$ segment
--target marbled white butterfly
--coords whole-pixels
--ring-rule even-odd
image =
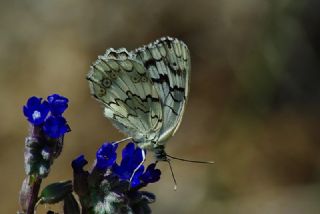
[[[132,51],[127,51],[124,47],[117,50],[109,48],[103,56],[99,56],[97,60],[93,63],[87,76],[89,82],[91,94],[100,102],[103,104],[105,116],[110,119],[117,128],[132,138],[132,139],[140,148],[153,151],[157,160],[168,160],[165,152],[164,147],[168,139],[174,135],[180,125],[188,96],[191,65],[189,51],[185,43],[177,39],[168,37],[164,37],[152,43]]]

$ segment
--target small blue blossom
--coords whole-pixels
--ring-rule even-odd
[[[139,165],[142,161],[143,160],[142,153],[143,152],[138,146],[136,149],[134,143],[130,143],[123,149],[122,154],[122,160],[120,165],[116,164],[114,164],[113,169],[114,173],[118,175],[122,180],[130,180],[131,177],[133,173],[135,174],[134,175],[131,181],[131,186],[133,187],[141,183],[139,178],[142,174],[144,170],[144,166],[142,165],[138,168],[136,172],[134,173],[134,171]]]
[[[122,151],[122,159],[119,166],[116,162],[118,144],[104,143],[98,150],[96,154],[96,162],[94,168],[90,171],[84,171],[83,167],[87,162],[82,155],[77,158],[71,163],[74,171],[74,190],[79,197],[80,198],[81,206],[92,213],[134,213],[148,214],[152,212],[148,204],[155,202],[155,196],[151,193],[139,190],[150,183],[157,182],[160,178],[161,173],[159,169],[155,169],[156,164],[152,164],[148,166],[145,172],[142,164],[144,151],[132,143],[127,144]]]
[[[67,123],[66,119],[61,116],[50,116],[45,122],[43,126],[43,131],[44,129],[45,134],[52,138],[58,138],[64,135],[65,133],[70,131],[70,129]]]
[[[45,120],[49,112],[49,105],[47,101],[43,101],[42,103],[42,98],[38,98],[34,96],[29,98],[26,105],[24,106],[23,107],[23,112],[26,117],[27,117],[28,121],[34,125],[41,125]]]
[[[58,94],[53,94],[47,97],[47,98],[49,105],[50,110],[52,115],[57,116],[61,116],[66,109],[68,108],[68,104],[69,100],[65,97],[62,96]]]
[[[116,160],[117,156],[116,152],[118,145],[119,144],[105,143],[97,150],[96,157],[97,162],[96,165],[97,169],[102,170],[106,170],[106,169],[114,164]]]
[[[81,155],[79,156],[75,159],[72,161],[72,167],[74,171],[74,172],[78,173],[76,172],[81,172],[83,171],[83,167],[89,162],[85,159],[84,155]]]
[[[25,161],[25,170],[28,175],[32,175],[37,176],[42,179],[48,176],[52,164],[55,159],[59,157],[63,147],[63,135],[70,130],[66,120],[61,115],[56,116],[52,114],[51,109],[49,102],[37,97],[33,96],[28,99],[28,100],[25,106],[23,106],[23,113],[27,118],[29,122],[33,125],[30,131],[29,135],[26,139],[25,146],[25,151],[24,155]],[[48,97],[51,103],[53,103],[53,99]]]
[[[145,184],[157,182],[160,178],[161,172],[159,169],[155,169],[156,165],[155,163],[151,164],[147,167],[147,168],[145,172],[140,176],[140,178]]]

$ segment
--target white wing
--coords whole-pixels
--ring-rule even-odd
[[[159,96],[160,101],[162,105],[163,124],[159,134],[158,144],[165,144],[167,139],[174,135],[180,124],[184,111],[188,95],[189,89],[191,62],[188,47],[181,41],[169,37],[165,37],[141,48],[136,49],[137,59],[142,61],[149,74]]]
[[[110,118],[114,125],[126,134],[132,137],[137,143],[154,142],[157,140],[162,124],[162,109],[158,94],[150,78],[149,74],[142,63],[135,59],[135,55],[123,49],[116,50],[112,49],[108,49],[105,55],[100,57],[91,67],[91,69],[87,77],[89,81],[91,92],[94,97],[103,104],[105,108],[104,112],[106,117]],[[140,145],[143,147],[146,145]]]

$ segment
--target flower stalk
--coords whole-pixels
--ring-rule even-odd
[[[39,201],[39,193],[41,185],[43,179],[47,177],[50,171],[50,168],[53,163],[54,159],[58,158],[62,150],[64,134],[71,130],[62,115],[68,106],[68,99],[57,94],[53,94],[43,101],[42,98],[32,97],[28,99],[27,103],[23,108],[23,112],[31,126],[29,136],[26,137],[25,144],[24,158],[25,166],[26,178],[25,178],[21,188],[19,200],[22,213],[33,214],[35,211],[36,206]]]

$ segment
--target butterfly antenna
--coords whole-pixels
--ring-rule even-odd
[[[203,161],[191,160],[180,158],[176,158],[178,157],[171,156],[167,154],[166,156],[172,159],[178,160],[186,162],[196,163],[207,164],[213,164],[216,162],[212,161]]]
[[[166,161],[169,165],[169,166],[172,176],[174,183],[174,189],[176,192],[177,188],[177,184],[175,176],[173,171],[172,166],[170,161],[172,160],[168,159]]]
[[[125,138],[120,140],[113,143],[114,145],[117,144],[127,141],[132,139],[132,137],[127,137],[129,138]]]

